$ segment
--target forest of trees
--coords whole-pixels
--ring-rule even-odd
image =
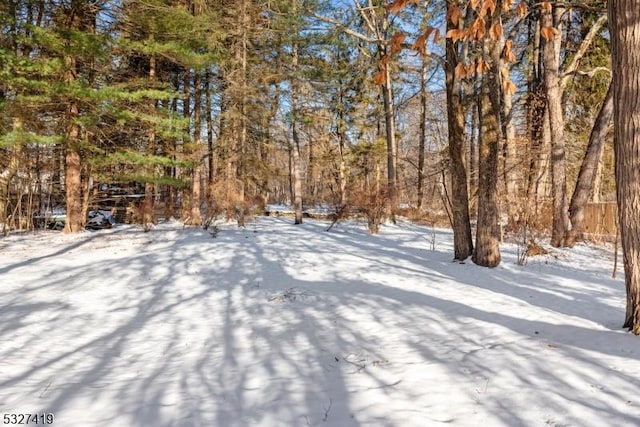
[[[299,224],[307,207],[329,206],[338,218],[357,213],[365,216],[373,234],[383,219],[401,215],[454,228],[455,258],[490,267],[500,264],[499,244],[503,231],[548,234],[554,247],[571,247],[581,238],[587,202],[616,201],[612,123],[615,102],[622,97],[611,88],[611,41],[605,0],[577,2],[514,0],[5,0],[0,5],[0,221],[4,232],[35,227],[34,218],[61,209],[66,213],[65,231],[81,231],[101,189],[135,184],[144,195],[132,219],[148,226],[160,218],[180,218],[188,225],[201,225],[218,214],[243,221],[270,203],[292,204]],[[629,21],[637,22],[637,6]]]

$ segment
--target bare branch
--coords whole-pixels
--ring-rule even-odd
[[[587,76],[591,78],[595,76],[596,74],[600,72],[604,72],[610,75],[611,77],[612,73],[611,69],[607,67],[601,66],[602,67],[597,67],[589,71],[582,71],[576,70],[574,74],[580,75],[583,76]]]
[[[580,45],[575,55],[563,74],[560,81],[560,87],[564,90],[569,80],[572,75],[576,74],[579,63],[586,53],[591,45],[593,41],[607,21],[607,17],[606,13],[599,17],[599,18],[592,26]]]
[[[357,0],[353,0],[355,6],[358,11],[365,22],[370,31],[378,38],[380,38],[380,34],[376,27],[371,20],[366,11],[373,11],[372,6],[365,8],[362,7]]]
[[[380,43],[382,40],[372,38],[351,29],[347,27],[343,24],[337,21],[325,16],[312,12],[313,16],[321,21],[332,25],[343,32],[360,40],[370,43]]]

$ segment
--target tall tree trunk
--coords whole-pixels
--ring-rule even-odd
[[[389,208],[389,214],[393,217],[398,204],[397,183],[397,143],[395,135],[395,111],[391,81],[391,76],[388,64],[383,65],[384,83],[381,87],[383,98],[385,125],[385,131],[387,146],[387,180]]]
[[[500,262],[501,258],[499,248],[500,239],[497,186],[499,141],[499,124],[497,115],[491,104],[489,91],[495,89],[496,85],[484,81],[481,96],[482,113],[480,118],[481,124],[481,131],[479,137],[479,171],[478,194],[478,212],[475,249],[473,255],[473,262],[478,265],[488,267],[496,267]],[[483,80],[488,80],[496,77],[487,75]]]
[[[529,164],[527,176],[526,199],[522,214],[525,227],[534,226],[539,215],[539,190],[545,175],[548,160],[547,145],[545,139],[545,123],[548,123],[547,104],[542,70],[543,66],[543,58],[541,28],[541,19],[531,19],[528,31],[528,35],[533,44],[529,62],[531,66],[528,73],[527,110],[527,126],[530,143],[528,153],[528,160]]]
[[[303,220],[302,199],[302,187],[303,189],[302,180],[301,165],[300,142],[297,130],[297,126],[294,122],[292,125],[292,135],[293,143],[291,149],[292,155],[291,159],[292,165],[293,194],[294,200],[293,200],[295,216],[294,220],[295,224],[302,224]]]
[[[479,119],[481,107],[480,97],[475,88],[472,94],[472,107],[470,112],[471,118],[470,134],[468,137],[469,141],[468,154],[469,163],[468,161],[468,189],[470,196],[470,207],[471,217],[474,217],[477,213],[477,202],[476,197],[478,185],[478,149],[479,127]]]
[[[615,169],[617,189],[618,214],[623,252],[627,301],[627,305],[624,326],[630,329],[636,335],[640,334],[640,148],[639,120],[640,114],[640,0],[617,0],[608,2],[608,11],[612,48],[615,132],[614,140],[615,150]]]
[[[201,135],[202,125],[202,84],[201,71],[195,69],[194,74],[194,135],[193,137],[194,145],[192,157],[193,165],[191,193],[191,205],[190,224],[198,226],[202,224],[201,203],[201,186],[202,164],[202,139]]]
[[[345,156],[345,149],[347,141],[347,126],[345,118],[345,107],[344,91],[345,93],[344,83],[340,80],[339,99],[339,104],[337,107],[337,131],[339,155],[338,174],[339,197],[337,209],[338,219],[344,214],[347,204],[347,168]]]
[[[247,180],[246,175],[246,169],[247,161],[246,157],[248,137],[248,62],[247,64],[249,47],[248,42],[247,26],[250,18],[247,8],[247,1],[243,0],[242,5],[241,46],[240,55],[242,91],[240,97],[240,122],[239,145],[237,161],[237,175],[238,183],[237,187],[238,195],[237,209],[238,213],[238,225],[244,227],[245,225]]]
[[[604,149],[598,159],[594,178],[593,179],[593,185],[591,201],[593,203],[600,203],[601,199],[602,176],[604,164],[603,163],[603,159]]]
[[[588,201],[594,182],[595,177],[604,148],[608,131],[613,115],[613,88],[611,84],[604,100],[592,129],[583,161],[579,173],[576,186],[571,201],[569,210],[571,223],[571,228],[567,233],[566,242],[567,246],[571,247],[575,244],[576,240],[582,238],[582,234],[584,229],[584,210]]]
[[[562,91],[560,85],[559,67],[561,35],[557,35],[547,32],[543,43],[544,69],[544,77],[552,144],[551,166],[553,207],[553,219],[551,245],[555,247],[565,246],[565,235],[569,227],[569,222],[567,206],[565,137],[564,130],[564,116],[562,104]],[[555,5],[552,11],[542,9],[542,29],[554,28],[561,33],[561,21],[564,8]]]
[[[504,187],[507,201],[506,208],[508,219],[508,224],[511,229],[514,229],[519,206],[516,165],[517,161],[516,142],[516,134],[513,115],[513,102],[511,93],[507,91],[502,91],[502,109],[501,114],[502,132],[504,137],[504,141],[502,153],[503,167],[503,175]]]
[[[154,222],[154,183],[149,179],[146,180],[144,190],[144,199],[142,208],[142,223],[145,231],[149,231]],[[156,129],[154,124],[151,123],[147,132],[147,137],[145,151],[147,155],[153,155],[155,150]],[[156,79],[156,58],[152,55],[149,59],[149,74],[148,72],[149,85],[152,87]],[[149,114],[152,118],[155,114],[156,104],[154,99],[148,101]],[[146,167],[146,174],[149,178],[153,176],[154,172],[154,166],[150,165]]]
[[[478,211],[476,237],[476,243],[472,259],[475,264],[487,267],[496,267],[501,261],[499,245],[501,235],[499,226],[498,181],[499,151],[501,136],[501,128],[500,117],[503,110],[502,106],[500,76],[501,71],[500,56],[503,44],[498,40],[489,39],[485,38],[483,48],[486,56],[490,56],[491,60],[490,70],[482,76],[480,120],[481,128],[479,135],[479,152]],[[494,14],[489,25],[501,24],[499,15]],[[498,0],[496,8],[500,12],[502,2]]]
[[[306,192],[308,197],[315,201],[316,192],[317,188],[316,181],[315,162],[316,164],[314,145],[313,140],[309,139],[307,142],[308,157],[307,170],[306,178],[307,178]]]
[[[450,163],[449,168],[451,179],[451,201],[454,238],[454,259],[463,260],[469,257],[473,252],[473,247],[469,213],[469,207],[467,183],[467,174],[465,164],[464,108],[462,104],[461,81],[455,74],[455,70],[459,62],[456,43],[447,37],[446,42],[446,55],[445,68],[447,103],[448,139]],[[447,30],[456,29],[449,19],[447,25]],[[447,0],[447,8],[455,3],[453,0]]]
[[[173,185],[167,185],[165,189],[167,196],[165,202],[164,216],[166,220],[175,216],[175,204],[177,197],[177,188]],[[177,152],[177,138],[170,138],[165,147],[165,154],[175,160]],[[175,165],[165,167],[165,174],[173,178],[177,178],[177,169]],[[172,114],[176,114],[177,112],[178,99],[174,97],[171,101],[170,108]]]
[[[23,146],[21,138],[20,138],[17,144],[10,148],[10,158],[9,163],[3,173],[0,173],[0,222],[3,228],[3,235],[8,235],[10,228],[8,222],[9,215],[8,208],[10,203],[11,193],[11,182],[18,172],[20,165],[20,159],[22,156],[22,148]],[[24,123],[21,117],[15,116],[12,121],[12,131],[17,134],[20,134],[23,130]]]
[[[183,70],[183,115],[185,122],[184,136],[182,139],[183,154],[188,158],[192,157],[191,138],[190,139],[191,131],[191,71],[188,67]],[[181,218],[186,221],[190,218],[191,212],[191,197],[192,195],[190,189],[186,188],[181,190],[182,195]],[[187,178],[193,175],[193,167],[186,169]]]
[[[82,195],[81,172],[80,134],[81,130],[77,122],[79,115],[79,109],[76,100],[69,101],[66,117],[67,122],[65,164],[66,218],[64,231],[67,233],[74,233],[82,231]],[[74,57],[69,56],[65,58],[65,63],[67,70],[65,77],[65,83],[72,85],[76,78],[76,61]]]
[[[299,103],[299,83],[298,79],[299,55],[298,28],[296,24],[294,27],[294,39],[292,45],[292,61],[291,65],[292,69],[291,84],[292,95],[291,104],[292,135],[293,143],[291,148],[292,152],[292,171],[294,203],[295,219],[295,224],[302,224],[303,220],[302,181],[300,143],[299,135],[297,131],[297,127]],[[298,0],[293,0],[293,12],[294,19],[297,19],[297,14]]]
[[[420,131],[418,151],[418,170],[417,193],[417,209],[421,211],[424,197],[424,182],[425,178],[424,174],[425,160],[425,151],[427,135],[428,96],[427,95],[427,64],[424,59],[422,63],[420,79],[421,83],[420,88]]]
[[[212,95],[211,91],[212,83],[212,76],[211,72],[208,68],[205,75],[205,107],[207,136],[207,162],[208,166],[207,185],[207,190],[206,192],[208,200],[208,204],[211,204],[211,199],[212,195],[211,193],[215,178],[214,147],[214,130],[212,108]]]

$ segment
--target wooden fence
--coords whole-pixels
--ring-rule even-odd
[[[614,240],[617,232],[616,220],[617,216],[617,206],[615,202],[608,202],[606,203],[592,203],[588,204],[585,210],[585,218],[584,222],[585,228],[585,238],[598,240],[602,239],[609,240]]]

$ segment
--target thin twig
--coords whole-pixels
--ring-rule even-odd
[[[323,418],[323,422],[326,422],[328,418],[329,412],[332,406],[332,400],[333,399],[329,398],[329,404],[328,408],[326,408],[324,417]]]

